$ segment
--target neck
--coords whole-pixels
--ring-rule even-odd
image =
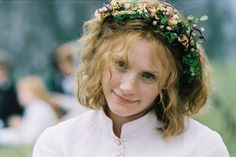
[[[146,111],[144,111],[131,116],[120,116],[114,113],[107,107],[105,110],[105,112],[110,119],[112,120],[113,124],[113,130],[115,135],[120,138],[122,127],[125,123],[135,120],[143,116],[148,112]]]
[[[118,137],[120,137],[123,124],[127,123],[125,122],[129,122],[129,121],[126,117],[122,117],[113,113],[108,109],[109,111],[106,112],[108,117],[110,117],[111,121],[112,119],[113,124],[113,128],[114,134]]]

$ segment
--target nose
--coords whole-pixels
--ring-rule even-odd
[[[123,94],[127,95],[131,95],[136,93],[136,87],[137,89],[136,84],[136,76],[134,74],[130,74],[128,73],[124,75],[121,80],[120,84],[120,88]]]

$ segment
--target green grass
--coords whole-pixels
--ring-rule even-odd
[[[32,146],[28,146],[24,145],[26,146],[12,147],[4,147],[0,146],[0,157],[32,157]]]

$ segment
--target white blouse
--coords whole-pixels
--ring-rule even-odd
[[[115,156],[124,157],[229,157],[228,151],[221,138],[216,132],[211,130],[205,126],[192,119],[188,119],[188,126],[184,132],[180,135],[166,140],[163,139],[161,133],[156,128],[161,125],[157,120],[155,114],[151,112],[136,120],[127,123],[123,125],[120,138],[116,137],[112,128],[112,121],[106,115],[103,110],[97,111],[88,111],[80,116],[61,123],[44,131],[36,143],[33,152],[33,157],[117,157]]]

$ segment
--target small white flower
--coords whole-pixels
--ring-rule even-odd
[[[169,31],[173,29],[169,26],[167,26],[166,29],[167,30]]]
[[[156,26],[157,25],[157,21],[155,19],[153,22],[153,26]]]
[[[189,41],[188,38],[184,35],[182,35],[178,37],[178,41],[184,46],[188,46],[187,45]]]
[[[166,9],[161,3],[159,6],[158,4],[157,10],[165,11]]]
[[[205,30],[202,26],[200,29],[201,32],[204,32]]]
[[[180,20],[177,14],[174,14],[170,19],[169,17],[168,24],[172,26],[178,24],[176,23],[180,22]]]
[[[126,10],[130,9],[130,5],[131,4],[127,3],[124,5],[125,9],[128,9]]]

